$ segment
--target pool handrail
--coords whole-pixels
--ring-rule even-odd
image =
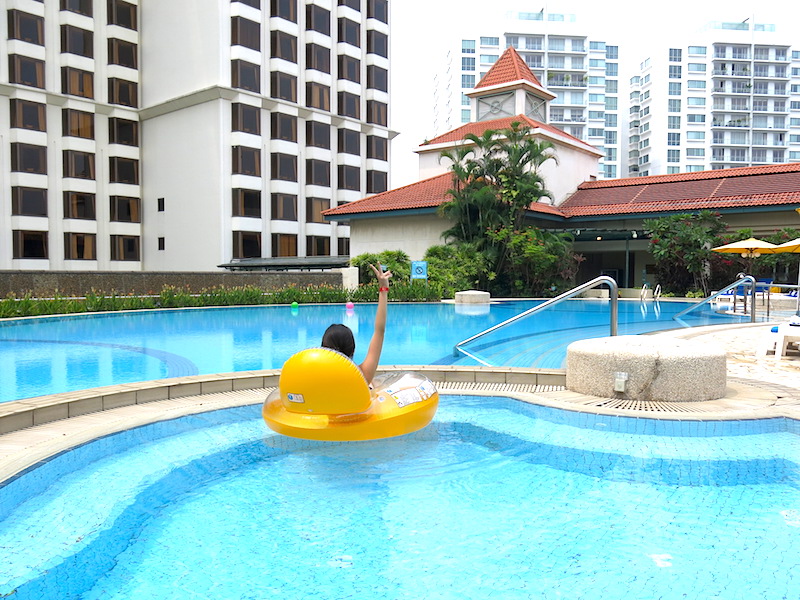
[[[745,283],[749,284],[750,288],[751,304],[751,322],[756,323],[756,279],[751,275],[745,275],[701,301],[681,311],[673,316],[673,320],[679,320],[683,316],[714,300],[719,296]]]
[[[556,305],[585,291],[604,284],[609,286],[610,310],[610,336],[617,336],[618,314],[618,284],[613,278],[603,275],[576,287],[519,314],[491,327],[456,344],[453,348],[453,356],[456,357],[462,354],[471,358],[486,366],[492,366],[465,350],[461,346],[511,323],[552,306]]]

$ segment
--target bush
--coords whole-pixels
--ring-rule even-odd
[[[443,297],[453,298],[457,291],[481,288],[481,280],[485,278],[489,263],[484,254],[478,252],[472,244],[462,243],[431,246],[426,252],[424,258],[428,263],[428,270],[429,284],[439,288]]]
[[[408,281],[410,278],[410,272],[411,262],[409,257],[405,252],[398,250],[387,250],[378,254],[366,253],[357,256],[351,259],[351,266],[359,268],[359,282],[364,283],[375,281],[375,277],[369,265],[371,264],[375,266],[384,265],[386,269],[392,271],[393,277],[393,281]]]

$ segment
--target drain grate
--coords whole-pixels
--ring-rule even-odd
[[[594,398],[584,397],[578,400],[565,400],[572,404],[578,404],[585,406],[623,410],[655,412],[670,413],[691,413],[714,412],[720,410],[718,405],[708,405],[704,402],[670,402],[644,401],[620,399]]]
[[[468,382],[450,381],[446,382],[436,381],[435,384],[438,389],[450,391],[477,391],[510,392],[538,393],[560,391],[566,390],[564,386],[552,385],[522,384],[511,384],[503,382]]]

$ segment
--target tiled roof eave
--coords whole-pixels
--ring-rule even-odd
[[[488,95],[494,92],[500,92],[513,89],[522,88],[528,88],[537,92],[539,96],[543,96],[550,100],[554,100],[557,96],[545,88],[534,83],[526,79],[519,79],[512,81],[489,85],[481,87],[476,87],[464,93],[469,97],[479,97]]]

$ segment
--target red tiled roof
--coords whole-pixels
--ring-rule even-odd
[[[541,83],[522,58],[513,47],[508,47],[496,62],[492,66],[486,74],[478,83],[474,89],[504,84],[516,81],[525,80],[541,88]]]
[[[800,163],[739,168],[590,182],[582,183],[576,192],[558,207],[568,216],[585,216],[661,212],[669,211],[738,208],[773,205],[800,204]]]
[[[517,122],[532,129],[539,129],[564,138],[599,153],[595,147],[553,126],[536,121],[522,114],[519,115],[477,122],[470,122],[425,142],[421,146],[455,142],[463,140],[466,135],[471,134],[480,136],[489,129],[502,130],[511,128],[512,123]]]
[[[586,182],[565,202],[557,207],[542,203],[534,203],[529,209],[534,212],[567,218],[635,214],[775,206],[800,205],[800,163],[719,170],[669,175]],[[435,208],[447,200],[446,192],[453,187],[452,173],[448,172],[437,176],[324,211],[325,215],[330,217],[421,208]]]
[[[440,175],[352,202],[322,212],[325,216],[334,217],[340,215],[436,207],[443,203],[446,199],[446,192],[453,187],[453,175],[449,172]]]

